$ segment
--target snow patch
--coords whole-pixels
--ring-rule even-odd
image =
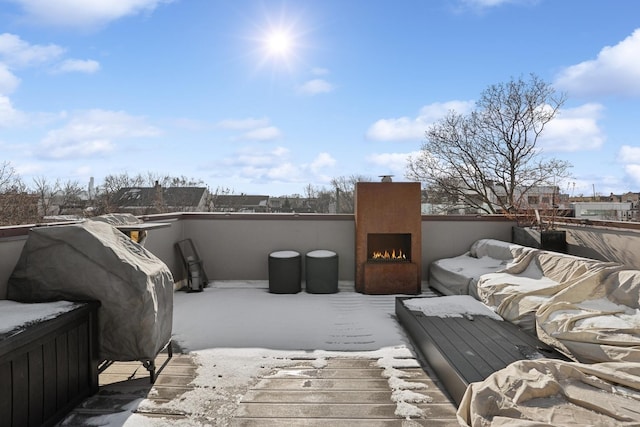
[[[397,404],[395,412],[394,412],[396,416],[410,420],[411,417],[418,418],[423,417],[425,414],[423,410],[416,406],[406,402],[402,401]]]
[[[24,303],[8,300],[0,300],[0,309],[1,317],[0,334],[24,328],[31,324],[54,318],[60,314],[70,311],[77,307],[77,303],[66,301],[62,301],[43,303]]]
[[[477,315],[489,317],[496,320],[504,320],[497,314],[487,306],[473,297],[468,295],[456,295],[433,298],[413,298],[404,300],[403,303],[409,310],[420,311],[427,316],[439,317],[443,318],[452,317],[472,317]]]

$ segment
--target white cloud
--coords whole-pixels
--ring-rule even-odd
[[[16,165],[16,171],[19,175],[24,176],[42,174],[43,172],[47,172],[46,168],[43,164],[39,163],[22,163]]]
[[[221,121],[216,124],[216,128],[233,131],[244,131],[243,133],[233,138],[236,140],[245,140],[268,141],[277,139],[281,137],[282,133],[277,127],[270,125],[269,119],[265,118],[246,118],[244,119],[226,119]]]
[[[265,151],[249,147],[240,150],[231,158],[225,159],[224,164],[232,170],[234,174],[238,174],[241,178],[253,181],[259,181],[267,179],[272,180],[297,181],[300,174],[298,169],[294,167],[290,159],[290,151],[284,147],[277,147],[269,151]]]
[[[379,153],[371,154],[366,158],[367,162],[375,166],[380,175],[387,174],[391,174],[397,177],[403,177],[405,174],[408,160],[410,156],[418,155],[421,152],[411,152],[407,153]]]
[[[309,163],[302,162],[294,159],[290,150],[285,147],[280,146],[270,150],[264,150],[253,147],[246,147],[239,150],[231,157],[226,158],[223,162],[224,168],[229,171],[228,175],[252,182],[269,182],[308,183],[314,181],[327,181],[331,178],[322,172],[336,163],[335,159],[328,153],[324,152],[320,153]]]
[[[637,185],[640,185],[640,164],[629,164],[624,167],[626,175]]]
[[[302,94],[309,95],[314,95],[322,93],[328,93],[334,91],[334,85],[322,79],[314,79],[305,83],[298,88],[298,92]]]
[[[89,157],[109,152],[115,149],[116,145],[115,140],[130,138],[142,138],[158,136],[161,132],[158,128],[148,124],[145,118],[132,116],[123,112],[99,110],[92,110],[75,115],[63,128],[50,131],[40,144],[40,156],[60,159],[61,158]]]
[[[268,170],[266,177],[272,180],[286,182],[299,182],[301,178],[300,173],[300,169],[295,165],[290,162],[286,162],[276,165]]]
[[[4,63],[12,67],[25,67],[37,65],[53,61],[61,57],[65,50],[61,47],[53,44],[45,45],[33,45],[23,40],[19,36],[9,33],[0,34],[0,57]]]
[[[311,70],[312,74],[317,75],[325,75],[329,74],[329,70],[325,68],[317,67],[316,67]]]
[[[152,12],[157,6],[163,3],[170,3],[172,0],[60,0],[51,1],[41,0],[12,0],[21,6],[29,19],[38,23],[56,26],[83,28],[91,28],[104,25],[110,22],[126,16]]]
[[[310,167],[311,171],[316,174],[320,173],[323,169],[334,166],[337,161],[328,153],[324,152],[317,155],[315,159],[311,162]]]
[[[571,152],[589,150],[593,150],[601,147],[605,141],[606,137],[598,125],[598,120],[600,116],[603,108],[601,104],[590,103],[574,108],[560,110],[559,114],[546,126],[539,141],[542,148],[547,151],[564,152]]]
[[[13,75],[13,69],[32,67],[54,64],[52,70],[55,73],[78,72],[93,73],[99,70],[100,64],[94,60],[86,60],[72,59],[60,60],[65,53],[65,49],[54,44],[44,45],[35,45],[23,40],[19,36],[9,33],[0,34],[0,91],[3,91],[3,84],[11,83],[13,87],[17,86],[18,78]]]
[[[432,123],[442,118],[451,111],[455,111],[459,114],[466,114],[472,111],[472,110],[475,105],[475,101],[462,101],[454,100],[443,103],[435,103],[422,107],[420,111],[419,118],[425,122]]]
[[[640,51],[640,29],[636,29],[630,36],[614,46],[607,46],[602,49],[595,60],[590,60],[568,67],[559,74],[555,82],[555,86],[567,92],[572,96],[607,95],[640,96],[640,61],[638,61],[638,51]]]
[[[72,72],[92,73],[96,72],[100,69],[100,65],[97,61],[93,60],[68,59],[63,61],[55,68],[55,72],[63,73]]]
[[[276,127],[272,126],[268,126],[251,130],[241,135],[240,139],[250,140],[265,141],[273,140],[277,139],[282,136],[280,130]]]
[[[0,94],[0,128],[3,128],[17,126],[24,124],[26,121],[26,115],[22,112],[14,108],[9,98]]]
[[[618,155],[618,160],[622,163],[635,163],[640,164],[640,147],[634,147],[625,145],[620,148]]]
[[[418,140],[423,138],[428,125],[417,118],[413,119],[405,117],[379,120],[370,127],[366,134],[367,138],[374,140],[386,141],[403,140]]]
[[[4,64],[0,63],[0,94],[9,94],[13,92],[17,88],[20,83],[20,79],[11,72]]]
[[[640,185],[640,147],[636,147],[625,145],[620,148],[618,155],[618,160],[623,166],[626,174],[636,185]]]
[[[181,117],[183,118],[177,118],[172,120],[172,125],[183,130],[194,131],[201,131],[206,130],[211,128],[211,125],[205,121]]]
[[[422,107],[417,117],[413,118],[405,117],[378,120],[367,130],[366,137],[372,140],[387,141],[416,140],[422,140],[425,136],[425,132],[429,126],[446,115],[449,111],[453,110],[460,114],[465,114],[470,111],[474,105],[474,101],[452,101],[443,103],[435,103]]]
[[[252,148],[246,148],[239,150],[233,158],[226,159],[225,163],[230,166],[248,167],[255,168],[268,168],[286,159],[290,151],[283,147],[277,147],[270,151],[263,151]]]
[[[267,126],[269,124],[269,120],[266,118],[247,118],[245,119],[226,119],[221,121],[217,123],[217,127],[224,129],[231,130],[247,130],[254,129]]]

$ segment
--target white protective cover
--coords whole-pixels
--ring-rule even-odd
[[[456,413],[461,426],[513,426],[517,427],[550,426],[639,426],[640,419],[640,363],[605,363],[589,365],[552,359],[539,359],[514,362],[505,368],[492,374],[483,381],[469,384]]]
[[[441,259],[431,263],[429,271],[429,286],[439,291],[445,295],[464,295],[469,294],[469,289],[473,287],[480,277],[485,274],[503,270],[516,260],[535,249],[511,243],[493,239],[480,239],[473,244],[468,252],[457,257]]]
[[[500,272],[485,274],[470,289],[470,294],[496,311],[500,316],[530,332],[535,334],[535,315],[537,310],[552,297],[564,289],[578,283],[599,283],[614,269],[619,268],[619,264],[599,261],[552,252],[540,251],[528,253]]]
[[[105,360],[125,361],[153,359],[171,338],[173,310],[173,278],[167,266],[155,256],[108,223],[97,221],[86,221],[78,224],[32,228],[18,262],[8,282],[8,299],[24,302],[40,302],[62,300],[98,300],[102,303],[98,313],[99,325],[100,359]]]
[[[640,270],[619,270],[610,274],[601,282],[586,282],[571,287],[560,293],[539,309],[536,317],[538,334],[541,340],[558,348],[577,361],[588,363],[615,361],[640,362]]]

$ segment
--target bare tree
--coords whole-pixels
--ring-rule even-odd
[[[114,194],[122,188],[131,187],[139,187],[144,186],[146,182],[145,177],[139,174],[131,177],[128,173],[122,173],[118,175],[109,175],[105,176],[103,184],[99,188],[100,193],[105,193]]]
[[[168,201],[164,199],[164,193],[166,188],[187,187],[206,187],[202,180],[180,176],[176,176],[164,175],[152,172],[147,172],[144,174],[139,174],[131,176],[127,173],[122,173],[118,175],[107,175],[104,180],[103,184],[97,188],[96,205],[96,214],[110,213],[116,211],[118,207],[112,205],[113,198],[122,188],[156,188],[156,193],[153,202],[153,206],[149,206],[145,214],[167,212],[168,210],[177,211],[182,211],[191,208],[192,199],[186,192],[182,192],[182,198],[178,192],[170,191],[171,200]],[[168,202],[172,206],[167,206]]]
[[[331,203],[335,202],[335,194],[334,190],[329,189],[329,190],[324,187],[316,187],[309,183],[304,189],[304,193],[305,197],[309,199],[315,208],[315,212],[320,213],[329,213]]]
[[[60,191],[61,197],[61,207],[65,207],[69,211],[74,211],[78,213],[84,212],[85,208],[87,207],[86,203],[83,199],[83,194],[85,191],[82,185],[77,181],[73,181],[69,180],[64,183]]]
[[[27,187],[10,163],[5,161],[0,164],[0,225],[9,225],[30,224],[39,222],[41,218],[38,211],[38,199],[37,195],[30,193]]]
[[[111,205],[112,199],[119,190],[123,188],[134,187],[142,187],[145,182],[145,178],[139,174],[135,176],[129,176],[128,173],[122,173],[118,175],[108,175],[105,177],[102,185],[96,188],[95,209],[96,215],[115,212],[116,207]]]
[[[336,213],[353,213],[355,208],[355,200],[354,196],[355,192],[355,187],[357,182],[369,182],[373,180],[371,178],[363,175],[352,175],[347,177],[342,176],[331,179],[331,186],[335,189],[336,205]]]
[[[202,180],[194,178],[189,178],[183,175],[179,176],[164,175],[152,172],[147,172],[146,181],[149,186],[153,186],[157,183],[163,187],[199,187],[206,186]]]
[[[38,196],[38,201],[40,206],[41,212],[43,216],[54,215],[56,214],[55,209],[56,202],[55,198],[61,192],[61,186],[58,178],[53,182],[43,176],[33,178],[35,192]]]
[[[0,192],[4,192],[8,190],[14,186],[16,179],[19,179],[19,177],[15,170],[11,165],[10,162],[4,161],[0,165]]]
[[[424,182],[428,188],[437,188],[454,200],[487,213],[508,212],[518,209],[530,188],[537,186],[555,184],[554,180],[568,178],[569,163],[563,160],[543,158],[538,141],[546,125],[555,117],[566,99],[564,94],[556,95],[555,91],[549,84],[532,74],[528,81],[520,79],[490,86],[482,92],[474,111],[467,115],[451,111],[441,120],[432,125],[426,132],[427,142],[423,144],[420,154],[409,159],[407,177]]]

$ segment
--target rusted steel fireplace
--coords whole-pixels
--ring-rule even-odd
[[[355,224],[356,234],[356,279],[355,283],[356,291],[368,294],[416,294],[421,292],[421,231],[420,184],[412,182],[399,183],[387,182],[361,182],[356,184]]]

